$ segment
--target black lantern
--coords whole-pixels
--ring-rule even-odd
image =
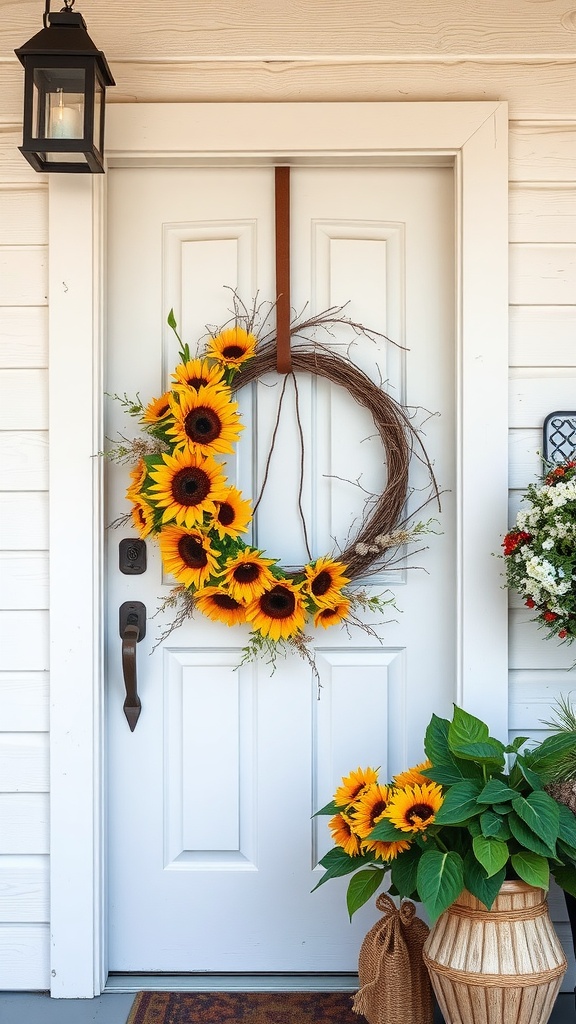
[[[15,52],[25,69],[24,97],[23,144],[19,149],[36,171],[79,173],[103,173],[105,88],[115,84],[103,52],[98,50],[88,35],[82,14],[71,11],[75,0],[64,0],[65,6],[59,13],[50,14],[50,0],[46,0],[43,29]]]

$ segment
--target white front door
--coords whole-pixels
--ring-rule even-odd
[[[447,713],[455,696],[455,551],[453,170],[445,167],[296,166],[292,170],[292,304],[316,312],[349,300],[348,315],[406,346],[406,350],[340,332],[316,340],[335,345],[405,404],[438,413],[426,423],[424,441],[444,493],[440,531],[413,561],[418,566],[375,579],[375,592],[393,589],[399,610],[373,635],[334,627],[314,636],[320,690],[307,663],[292,655],[272,675],[264,663],[239,666],[247,628],[222,626],[196,615],[151,654],[161,621],[152,617],[168,587],[154,542],[148,542],[148,569],[142,576],[122,575],[118,568],[118,543],[133,530],[108,530],[107,755],[109,870],[109,966],[111,971],[322,972],[355,970],[360,941],[375,914],[368,906],[349,924],[344,901],[345,882],[332,882],[310,895],[322,872],[317,863],[330,844],[325,819],[311,820],[314,810],[329,800],[341,776],[360,764],[381,765],[383,778],[422,758],[422,733],[432,713]],[[171,306],[191,350],[207,328],[229,319],[232,287],[246,303],[274,298],[274,171],[270,166],[116,169],[109,171],[107,393],[140,395],[144,402],[164,392],[177,359],[177,343],[164,321]],[[366,494],[383,488],[382,451],[369,417],[344,393],[317,378],[299,378],[299,403],[305,441],[303,505],[314,556],[326,554],[355,533]],[[293,394],[289,387],[264,499],[259,510],[255,543],[284,564],[303,564],[306,559],[297,505],[300,458]],[[251,394],[240,392],[245,434],[229,467],[247,497],[256,498],[262,479],[280,392],[280,378],[273,374]],[[148,611],[147,636],[138,646],[138,683],[143,712],[132,734],[124,716],[118,608],[126,600],[144,601]],[[125,514],[128,470],[109,465],[107,520]],[[108,401],[107,436],[135,432],[116,402]],[[413,458],[413,483],[422,485],[421,465]]]

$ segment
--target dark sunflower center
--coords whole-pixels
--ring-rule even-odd
[[[330,574],[327,570],[324,570],[315,577],[311,585],[311,590],[314,596],[322,596],[329,590],[332,583],[332,578]]]
[[[222,354],[224,357],[229,359],[238,358],[245,354],[245,349],[238,345],[230,345],[223,348]]]
[[[214,410],[207,407],[200,407],[193,410],[186,415],[184,422],[184,428],[187,435],[192,441],[205,443],[213,441],[218,438],[221,432],[222,426],[220,419]]]
[[[253,563],[245,563],[236,567],[232,574],[236,582],[241,583],[250,583],[255,581],[259,576],[261,571],[259,566]]]
[[[211,492],[211,482],[207,473],[199,467],[187,467],[178,471],[174,476],[172,482],[172,493],[174,498],[179,504],[187,506],[195,506],[201,504]]]
[[[208,561],[207,555],[201,544],[197,538],[186,535],[183,535],[178,542],[178,552],[183,562],[190,568],[200,569],[206,566]]]
[[[276,619],[289,618],[293,613],[296,606],[296,600],[294,594],[286,588],[281,585],[277,585],[260,598],[260,606],[262,611],[271,618],[278,618]]]
[[[382,800],[377,802],[374,806],[371,811],[370,818],[371,826],[373,827],[379,817],[384,811],[387,805],[385,801]]]
[[[225,610],[235,610],[240,607],[240,603],[228,595],[222,594],[216,594],[211,596],[213,603],[218,607]]]
[[[417,820],[424,822],[433,817],[434,813],[433,809],[429,805],[423,804],[416,804],[408,810],[406,817],[407,821],[412,824]]]
[[[199,376],[194,378],[188,378],[187,383],[193,389],[199,391],[200,387],[208,385],[208,380]]]
[[[235,514],[233,507],[228,502],[222,502],[219,506],[217,517],[219,523],[224,526],[229,526],[234,522]]]

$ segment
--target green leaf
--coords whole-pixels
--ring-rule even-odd
[[[469,851],[464,860],[464,883],[466,888],[484,904],[489,911],[498,893],[505,878],[506,873],[504,868],[489,878],[485,870],[475,857],[472,851]]]
[[[516,760],[516,765],[520,770],[524,778],[529,784],[533,790],[541,790],[543,786],[540,776],[528,766],[526,759],[522,756],[518,756]]]
[[[507,821],[513,836],[521,846],[528,850],[545,857],[556,857],[556,848],[552,849],[538,836],[533,832],[517,814],[512,811],[507,818]]]
[[[360,871],[350,880],[347,892],[347,906],[350,919],[359,908],[366,903],[383,882],[385,871],[379,868],[369,868]]]
[[[565,843],[560,837],[557,842],[557,848],[559,852],[559,859],[565,862],[570,862],[576,865],[576,848]]]
[[[488,804],[492,805],[511,801],[516,795],[515,791],[511,790],[505,783],[498,779],[490,779],[483,788],[478,798],[478,803]]]
[[[529,737],[516,737],[513,742],[505,747],[505,753],[517,753],[521,746],[529,740]]]
[[[484,868],[488,877],[491,877],[500,871],[508,861],[509,853],[506,843],[493,837],[478,836],[473,839],[473,848],[474,854],[477,859]]]
[[[404,899],[413,895],[417,888],[417,875],[418,865],[422,855],[421,850],[416,846],[411,846],[410,849],[403,852],[395,859],[391,862],[391,878],[399,893]]]
[[[570,865],[566,866],[558,866],[553,868],[552,871],[554,877],[559,886],[565,891],[569,893],[576,898],[576,867]]]
[[[167,319],[167,323],[171,328],[176,331],[177,325],[173,308],[171,308],[168,315]]]
[[[518,795],[512,801],[514,811],[551,850],[555,850],[555,844],[558,837],[560,813],[558,804],[544,790],[538,790],[525,797]]]
[[[522,851],[522,852],[512,855],[511,860],[512,866],[519,877],[528,884],[543,888],[547,891],[549,884],[549,865],[546,858],[530,851]]]
[[[500,741],[490,738],[483,742],[464,744],[453,751],[458,758],[473,761],[477,764],[493,765],[499,768],[505,766],[504,746]]]
[[[545,782],[553,777],[555,766],[562,760],[565,755],[573,752],[575,741],[575,732],[556,734],[548,737],[536,748],[526,753],[525,757],[531,769],[541,776]]]
[[[472,780],[466,780],[452,786],[446,793],[443,803],[436,814],[435,819],[435,824],[460,824],[469,818],[481,813],[483,808],[478,805],[478,797],[483,785],[480,781]]]
[[[342,807],[335,804],[333,800],[327,804],[323,807],[315,812],[311,817],[315,817],[321,815],[334,815],[338,813],[342,810]]]
[[[390,842],[395,841],[406,840],[406,833],[396,828],[388,818],[382,818],[374,827],[370,833],[370,839]]]
[[[560,838],[567,844],[572,847],[576,848],[576,815],[566,806],[560,803],[559,808],[559,829],[558,833]]]
[[[471,762],[467,762],[463,761],[459,763],[454,759],[450,764],[442,764],[426,770],[426,777],[432,781],[436,782],[442,785],[449,786],[468,778],[482,778],[482,772],[480,767]]]
[[[462,859],[459,854],[451,851],[446,853],[436,850],[430,850],[423,854],[418,865],[417,880],[417,887],[419,895],[432,921],[436,920],[459,895],[464,886],[464,868]]]
[[[511,834],[506,821],[501,816],[491,809],[484,811],[480,818],[480,823],[482,835],[486,837],[494,836],[504,841],[509,838]]]
[[[427,757],[435,767],[441,765],[450,764],[453,760],[450,753],[448,745],[448,732],[450,724],[448,720],[440,718],[434,714],[426,730],[424,742],[424,749]]]
[[[454,715],[448,731],[448,747],[454,754],[458,754],[458,748],[470,744],[482,743],[489,739],[489,730],[487,725],[477,718],[457,706],[454,706]]]
[[[320,865],[326,869],[324,874],[312,891],[313,891],[330,879],[348,874],[358,869],[363,861],[357,857],[350,857],[344,850],[339,847],[335,847],[328,852],[320,861]]]

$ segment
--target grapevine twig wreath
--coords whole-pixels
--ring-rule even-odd
[[[127,496],[133,508],[112,525],[122,525],[131,520],[141,537],[153,536],[159,543],[164,568],[177,582],[159,608],[174,613],[158,644],[197,610],[230,626],[246,623],[251,629],[242,662],[264,655],[273,668],[278,653],[297,652],[316,670],[306,626],[357,625],[377,638],[376,629],[358,616],[360,612],[380,612],[395,601],[391,596],[369,594],[359,581],[401,562],[406,545],[433,530],[433,521],[410,523],[414,516],[433,499],[440,510],[440,496],[431,464],[410,413],[358,367],[309,335],[321,329],[329,333],[339,324],[372,340],[386,337],[346,317],[343,305],[291,323],[290,336],[300,340],[291,350],[291,371],[285,375],[262,487],[254,508],[226,478],[222,455],[232,454],[242,428],[235,393],[277,369],[274,330],[267,324],[275,305],[246,307],[234,292],[233,318],[225,327],[211,329],[204,349],[194,356],[179,336],[172,310],[167,320],[181,346],[170,389],[144,406],[140,399],[114,395],[128,414],[139,419],[141,437],[116,439],[106,454],[117,462],[133,464]],[[334,553],[312,557],[301,506],[302,474],[298,504],[309,561],[305,566],[285,568],[265,552],[246,543],[239,535],[247,531],[266,484],[288,378],[293,381],[303,474],[304,442],[298,406],[297,372],[320,377],[344,388],[357,403],[369,411],[384,448],[387,483],[382,493],[368,500],[358,534]],[[406,514],[411,456],[415,453],[426,467],[429,489],[416,513]]]

